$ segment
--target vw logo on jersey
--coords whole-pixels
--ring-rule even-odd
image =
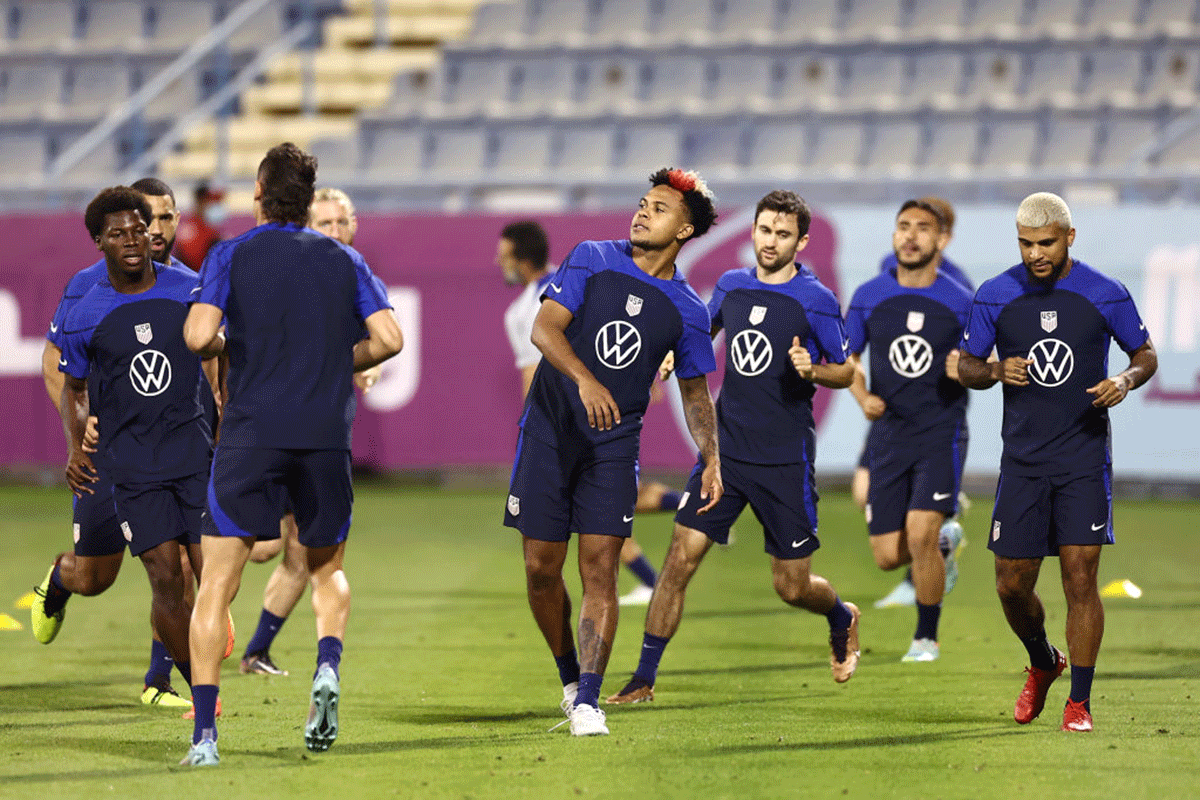
[[[898,337],[891,343],[888,353],[889,360],[895,372],[906,378],[913,379],[924,375],[931,367],[933,360],[933,348],[923,337],[913,334],[906,334]]]
[[[906,326],[909,331],[913,333],[919,332],[923,327],[925,319],[925,313],[917,311],[909,311],[906,322]]]
[[[1057,325],[1057,311],[1042,311],[1040,314],[1040,321],[1041,327],[1045,332],[1050,333],[1056,329]]]
[[[641,312],[643,304],[643,299],[631,294],[627,296],[626,311],[629,316],[637,316]]]
[[[611,369],[625,369],[636,360],[642,345],[640,333],[633,325],[623,320],[613,320],[603,326],[598,332],[595,339],[596,354],[601,363]]]
[[[152,339],[153,335],[150,323],[142,323],[134,326],[136,338],[138,342],[144,345],[149,344]]]
[[[172,376],[172,370],[170,361],[166,355],[159,351],[151,349],[141,351],[135,355],[130,366],[130,380],[135,391],[144,396],[149,397],[157,396],[166,390],[170,385]]]
[[[763,373],[771,362],[773,351],[770,341],[762,332],[754,329],[744,329],[733,338],[729,348],[730,359],[736,371],[740,374],[747,377],[753,377]]]
[[[759,325],[765,318],[767,307],[759,305],[753,305],[749,315],[749,323],[752,325]]]
[[[1031,348],[1026,358],[1032,361],[1028,366],[1028,374],[1037,383],[1046,387],[1053,387],[1063,384],[1073,373],[1074,360],[1073,351],[1065,342],[1054,338],[1038,340]]]

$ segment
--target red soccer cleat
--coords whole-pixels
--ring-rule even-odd
[[[1084,702],[1076,702],[1068,699],[1063,715],[1062,731],[1083,732],[1089,732],[1093,730],[1093,723],[1092,718]]]
[[[1014,718],[1018,724],[1027,724],[1035,719],[1043,710],[1050,685],[1063,673],[1067,664],[1066,656],[1055,647],[1056,665],[1053,670],[1044,670],[1034,667],[1025,668],[1029,676],[1016,702],[1014,710]]]

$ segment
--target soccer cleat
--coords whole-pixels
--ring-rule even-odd
[[[620,606],[641,606],[648,605],[653,594],[653,588],[644,584],[640,584],[626,594],[620,597],[618,601]]]
[[[58,563],[57,558],[49,569],[40,585],[34,589],[34,598],[31,608],[31,629],[36,639],[43,644],[49,644],[55,639],[62,625],[65,614],[65,605],[52,615],[47,616],[45,612],[46,597],[50,589],[50,583],[53,572]]]
[[[167,683],[165,686],[146,685],[141,696],[141,704],[175,708],[192,708],[192,702],[182,697]]]
[[[1014,720],[1020,724],[1028,724],[1040,714],[1044,707],[1049,687],[1065,670],[1067,663],[1065,655],[1054,647],[1056,664],[1054,669],[1044,670],[1034,667],[1027,667],[1028,678],[1016,702],[1014,710]]]
[[[240,661],[239,672],[243,674],[258,674],[288,676],[288,671],[279,668],[274,664],[267,650],[259,653],[250,654]]]
[[[916,601],[914,584],[909,579],[903,580],[886,595],[874,603],[875,608],[910,607],[915,606]]]
[[[321,664],[313,681],[310,707],[305,727],[305,744],[310,751],[317,752],[328,750],[336,740],[338,733],[338,723],[337,710],[340,690],[338,676],[328,664]]]
[[[233,651],[235,644],[235,629],[234,622],[231,611],[227,611],[227,644],[222,658],[225,659],[229,657]]]
[[[635,675],[620,692],[608,697],[606,702],[612,704],[628,704],[652,701],[654,697],[654,686]]]
[[[1084,702],[1078,702],[1068,699],[1064,709],[1062,726],[1060,730],[1075,732],[1089,732],[1093,730],[1093,722],[1089,711]]]
[[[950,519],[942,525],[939,535],[939,547],[944,554],[945,566],[945,580],[944,595],[949,594],[956,584],[958,577],[958,567],[957,560],[961,550],[965,544],[962,525],[956,520]]]
[[[583,704],[576,704],[568,713],[571,736],[578,736],[609,735],[609,730],[606,724],[605,712],[594,706]]]
[[[190,708],[188,711],[181,715],[181,718],[187,720],[194,720],[195,716],[194,703],[189,703]],[[215,717],[222,717],[222,702],[220,697],[218,695],[215,708]]]
[[[922,638],[913,640],[907,653],[902,657],[901,662],[930,662],[938,659],[939,655],[939,645],[936,641],[926,638]]]
[[[560,707],[565,715],[569,718],[570,710],[574,705],[578,692],[578,682],[576,681],[563,686],[563,698],[560,704]]]
[[[830,636],[831,656],[830,661],[831,669],[835,682],[843,683],[849,680],[856,670],[860,658],[859,627],[860,611],[855,604],[846,601],[845,605],[852,615],[852,620],[848,628],[844,631],[831,632]]]
[[[220,760],[215,740],[205,738],[192,745],[186,757],[180,761],[180,765],[193,766],[217,766]]]

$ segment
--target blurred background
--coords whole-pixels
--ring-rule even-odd
[[[703,295],[728,268],[753,262],[749,232],[754,202],[775,187],[796,190],[814,206],[813,247],[804,255],[845,302],[890,250],[894,212],[909,197],[936,194],[955,204],[958,222],[947,254],[978,283],[1018,261],[1013,218],[1017,202],[1032,191],[1057,191],[1071,204],[1079,233],[1072,254],[1127,283],[1161,354],[1159,376],[1113,413],[1115,462],[1122,489],[1159,495],[1195,494],[1200,481],[1200,3],[1195,0],[207,0],[0,0],[0,390],[7,401],[0,467],[10,475],[56,480],[66,447],[39,377],[43,337],[66,278],[98,257],[83,228],[81,210],[100,188],[153,174],[173,187],[186,224],[204,222],[228,237],[248,228],[253,174],[266,148],[290,139],[319,158],[318,184],[346,189],[358,208],[358,247],[390,287],[409,345],[359,407],[354,456],[361,466],[448,481],[504,482],[515,441],[521,388],[503,332],[503,309],[515,296],[492,261],[499,230],[510,220],[532,218],[546,226],[556,262],[580,239],[622,238],[648,174],[663,165],[696,168],[717,193],[722,219],[709,235],[685,247],[680,266]],[[841,481],[853,469],[866,427],[856,404],[844,393],[820,400],[818,471],[826,481]],[[692,450],[670,388],[647,415],[642,461],[648,470],[678,477],[692,465]],[[999,460],[999,391],[974,394],[968,472],[990,492]],[[1125,355],[1113,348],[1113,370],[1124,367]]]

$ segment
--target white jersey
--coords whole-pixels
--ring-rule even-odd
[[[535,318],[541,305],[540,295],[553,274],[552,271],[541,279],[527,284],[521,293],[507,308],[504,315],[504,323],[509,342],[514,354],[516,369],[537,365],[543,355],[532,342],[531,337]]]

